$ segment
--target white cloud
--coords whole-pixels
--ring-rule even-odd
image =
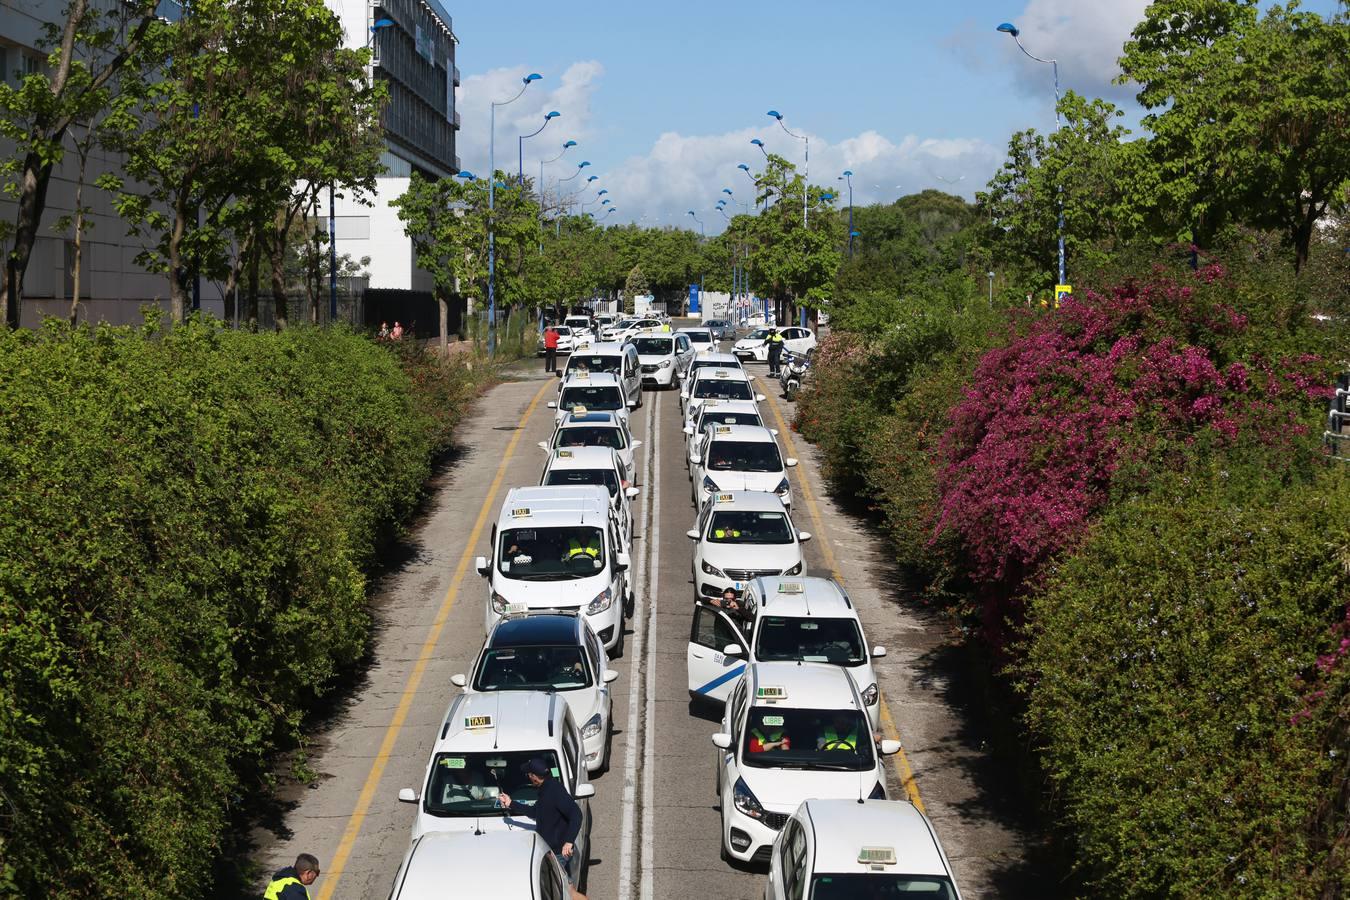
[[[518,156],[518,136],[532,133],[542,125],[547,112],[557,110],[563,114],[548,124],[547,129],[527,143],[525,154],[527,167],[530,159],[538,160],[538,150],[541,146],[550,148],[550,158],[568,138],[583,143],[591,134],[591,97],[605,69],[598,61],[573,62],[556,82],[546,79],[532,83],[516,101],[497,109],[496,165],[501,171],[516,171]],[[522,80],[530,70],[518,67],[491,70],[485,74],[466,77],[458,91],[457,102],[463,123],[457,148],[462,167],[482,177],[487,175],[489,151],[488,141],[490,102],[509,99],[522,89]]]

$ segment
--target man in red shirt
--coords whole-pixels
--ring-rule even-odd
[[[554,328],[550,327],[545,329],[543,338],[545,350],[545,372],[556,372],[556,359],[559,335]]]

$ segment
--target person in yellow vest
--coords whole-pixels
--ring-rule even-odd
[[[843,750],[856,751],[858,746],[858,716],[835,715],[830,724],[823,729],[821,736],[817,740],[819,750]]]
[[[741,537],[741,533],[739,529],[723,526],[719,526],[714,529],[713,535],[716,540],[737,539]]]
[[[309,900],[308,886],[313,884],[319,875],[320,870],[317,858],[309,853],[302,853],[297,858],[293,866],[286,867],[276,872],[264,893],[264,900]]]
[[[599,533],[591,529],[584,545],[574,536],[569,538],[568,545],[567,560],[583,557],[589,557],[596,560],[600,554]]]
[[[765,340],[768,346],[768,353],[769,375],[777,378],[780,368],[780,363],[784,347],[784,338],[777,328],[772,328],[769,334]]]

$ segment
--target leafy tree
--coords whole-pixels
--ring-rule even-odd
[[[439,333],[442,350],[448,345],[448,312],[451,296],[460,292],[460,284],[478,284],[486,279],[487,256],[476,251],[479,243],[474,233],[486,230],[486,186],[479,182],[467,182],[456,179],[429,180],[414,172],[407,191],[393,202],[412,242],[417,265],[432,276],[439,312]]]
[[[627,277],[624,288],[624,309],[626,313],[634,313],[636,298],[640,295],[648,295],[649,291],[647,280],[640,265],[635,265],[630,271]]]
[[[0,278],[0,320],[15,328],[20,322],[24,277],[45,211],[51,175],[64,156],[64,137],[73,124],[91,119],[107,107],[119,74],[134,56],[154,19],[159,0],[135,0],[122,4],[118,14],[90,8],[89,0],[72,0],[65,8],[62,28],[49,30],[48,41],[55,46],[47,58],[50,74],[44,71],[25,75],[16,89],[0,78],[0,136],[14,143],[14,154],[0,160],[0,174],[5,192],[18,201],[15,225],[0,225],[0,240],[12,240]]]
[[[1153,137],[1146,146],[1160,173],[1141,186],[1153,189],[1152,207],[1181,211],[1175,236],[1207,243],[1230,222],[1279,231],[1293,251],[1296,271],[1306,264],[1318,221],[1338,201],[1342,201],[1350,174],[1350,48],[1350,19],[1327,20],[1292,3],[1272,6],[1263,14],[1256,0],[1160,0],[1151,4],[1123,51],[1121,80],[1140,83],[1139,102],[1151,111],[1142,122]]]

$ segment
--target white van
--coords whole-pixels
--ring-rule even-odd
[[[621,526],[605,487],[597,485],[517,487],[508,492],[491,533],[492,557],[476,557],[476,569],[486,580],[485,631],[490,631],[507,613],[538,610],[577,611],[586,616],[612,658],[623,655],[625,607],[633,606],[627,574],[632,561],[623,540]]]
[[[608,343],[592,343],[589,347],[573,351],[564,369],[558,371],[560,391],[575,374],[581,371],[612,374],[619,380],[628,408],[639,408],[642,403],[641,363],[637,349],[631,344]]]

